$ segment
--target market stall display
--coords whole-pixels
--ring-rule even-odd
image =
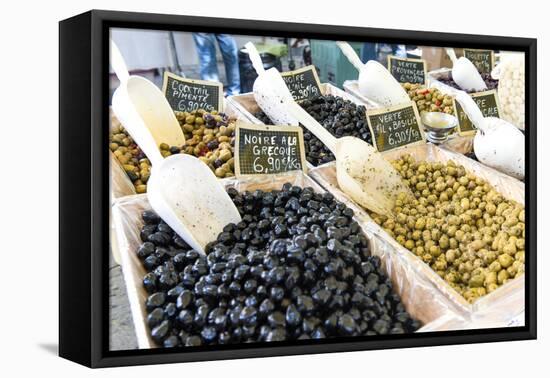
[[[242,212],[243,222],[231,225],[210,245],[211,253],[205,258],[198,257],[178,236],[164,237],[170,229],[153,213],[145,195],[122,198],[113,207],[113,217],[117,234],[117,248],[120,252],[139,346],[143,348],[201,343],[218,343],[250,340],[275,341],[284,335],[287,339],[343,336],[359,332],[368,335],[389,332],[413,331],[442,317],[461,318],[460,314],[445,297],[434,291],[431,282],[418,275],[416,266],[396,255],[382,239],[365,239],[366,225],[355,215],[358,210],[351,202],[346,207],[307,176],[299,173],[251,179],[227,179],[222,181]],[[310,215],[309,205],[317,204],[319,213]],[[247,252],[240,243],[256,243]],[[205,327],[197,328],[195,321],[204,322]],[[302,222],[299,212],[309,212]],[[220,303],[226,305],[225,311],[220,310]],[[223,274],[226,269],[231,269],[231,274]],[[264,234],[273,241],[263,240]],[[296,282],[293,289],[286,286]],[[273,217],[273,223],[264,221]],[[363,302],[371,306],[363,308]]]
[[[245,46],[258,75],[252,93],[231,97],[225,103],[227,112],[198,110],[165,114],[163,106],[153,111],[144,99],[151,98],[155,104],[162,102],[146,92],[158,90],[139,78],[137,102],[113,99],[114,111],[140,140],[139,146],[120,124],[112,123],[109,147],[117,164],[112,174],[123,172],[140,195],[113,201],[114,249],[122,264],[140,348],[192,346],[418,332],[506,324],[524,308],[525,220],[523,184],[509,176],[523,178],[524,165],[523,134],[506,121],[484,115],[463,89],[497,86],[499,80],[485,81],[483,75],[473,75],[467,61],[455,60],[454,81],[423,84],[398,83],[384,67],[374,62],[362,64],[354,51],[339,41],[338,46],[360,72],[359,80],[353,84],[354,97],[328,84],[320,84],[321,93],[296,102],[277,69],[265,69],[252,43]],[[258,124],[299,125],[303,128],[305,155],[312,168],[309,173],[321,186],[300,172],[235,178],[234,156],[236,119]],[[447,133],[456,126],[455,99],[479,131],[475,137],[443,136],[431,140],[506,173],[509,177],[468,158],[423,142],[382,153],[376,152],[367,120],[367,109],[415,103],[424,124],[433,121],[431,132],[438,134],[436,115],[450,117]],[[154,127],[167,117],[177,122],[179,143],[175,145],[159,140]],[[520,104],[514,91],[522,78],[502,65],[501,78],[508,78],[508,109],[515,115]]]
[[[524,215],[522,211],[525,201],[524,183],[453,152],[428,144],[423,146],[415,146],[389,152],[385,156],[390,160],[405,163],[397,166],[407,179],[419,198],[417,207],[401,206],[400,213],[392,220],[360,210],[355,213],[366,220],[369,235],[377,235],[393,247],[395,252],[424,266],[417,271],[434,282],[438,290],[463,310],[492,324],[506,323],[524,308],[524,282],[522,274],[525,254],[520,252],[524,245]],[[334,165],[326,165],[311,171],[312,177],[340,200],[351,200],[338,187]],[[484,279],[478,288],[460,288],[458,283],[462,278],[473,279],[472,284],[476,286],[481,274]],[[421,246],[420,250],[433,265],[440,260],[433,270],[423,259],[410,251]],[[445,279],[448,269],[457,269],[460,265],[461,272],[446,277],[458,280],[451,286]],[[440,240],[452,252],[447,256],[439,244]],[[447,204],[455,202],[456,206],[441,206],[440,198],[447,199]],[[423,218],[417,226],[422,228],[418,240],[412,238],[418,236],[416,219]],[[390,235],[385,229],[384,222],[392,228]],[[453,237],[456,244],[456,249],[449,246]],[[483,208],[481,218],[474,218],[480,213],[479,206]],[[436,216],[444,216],[445,222],[438,221]],[[497,260],[501,254],[505,267]],[[437,193],[436,184],[439,190],[445,184],[445,190]],[[433,209],[433,216],[428,216],[428,208]],[[487,294],[486,282],[493,291]],[[431,249],[438,256],[434,259],[430,252]],[[465,294],[467,299],[456,290],[453,286]],[[452,264],[447,263],[447,257],[451,257]],[[454,236],[450,237],[447,233],[449,229]],[[447,175],[447,168],[453,176]],[[429,242],[427,250],[424,242]],[[506,218],[502,215],[506,209]]]

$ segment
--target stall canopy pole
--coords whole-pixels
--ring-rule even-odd
[[[185,75],[181,66],[179,62],[175,40],[174,34],[175,33],[170,31],[169,34],[170,48],[174,64],[174,72],[175,72],[180,76],[185,77]]]

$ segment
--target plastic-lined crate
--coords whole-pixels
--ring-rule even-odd
[[[369,240],[369,246],[371,254],[380,258],[383,271],[391,279],[394,292],[398,294],[408,313],[423,325],[417,332],[456,329],[467,321],[455,307],[451,301],[434,288],[434,284],[419,273],[416,267],[400,255],[395,253],[393,247],[379,239],[370,237],[365,223],[359,214],[353,218],[359,223],[362,231]],[[128,294],[139,349],[148,349],[157,347],[150,335],[146,319],[147,313],[145,302],[148,296],[142,282],[146,270],[135,252],[141,243],[140,232],[143,223],[140,212],[151,208],[144,193],[136,196],[128,196],[117,199],[113,207],[113,220],[116,227],[116,237],[113,247],[121,254],[121,263]],[[240,192],[259,189],[266,191],[280,189],[286,181],[301,187],[310,187],[321,194],[326,191],[311,178],[300,172],[256,178],[226,179],[220,180],[226,188],[234,188]],[[344,203],[357,214],[361,211],[351,202]]]
[[[451,306],[457,314],[463,314],[464,319],[441,326],[446,328],[461,329],[485,328],[510,326],[524,321],[525,299],[525,275],[512,279],[491,293],[484,295],[471,304],[455,290],[417,256],[400,244],[370,217],[366,210],[355,204],[350,197],[339,188],[337,181],[335,164],[332,162],[313,169],[308,174],[337,199],[347,204],[354,209],[356,215],[365,222],[368,238],[375,240],[379,239],[379,243],[392,250],[394,254],[401,256],[424,279],[432,283],[435,290],[453,304]],[[438,161],[444,163],[451,160],[465,167],[467,171],[487,181],[505,198],[513,200],[523,205],[525,201],[525,186],[522,182],[479,163],[457,153],[429,144],[416,146],[412,146],[387,152],[384,156],[389,160],[394,160],[404,155],[409,154],[419,161]]]

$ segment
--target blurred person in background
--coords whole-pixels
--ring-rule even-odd
[[[387,65],[387,56],[391,54],[400,58],[407,58],[407,50],[405,45],[392,44],[372,43],[364,43],[364,44],[361,50],[361,60],[365,63],[370,60],[374,60],[378,61],[385,66]]]
[[[226,95],[235,95],[240,93],[240,80],[238,56],[238,50],[236,42],[232,36],[227,34],[193,33],[193,38],[197,49],[200,65],[200,75],[202,80],[215,81],[220,81],[218,71],[216,55],[216,40],[220,49],[225,67],[227,84],[225,89]]]

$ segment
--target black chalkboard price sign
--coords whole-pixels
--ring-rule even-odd
[[[494,55],[494,51],[490,50],[466,49],[464,49],[464,56],[472,62],[476,67],[480,73],[490,73],[494,67],[495,61]]]
[[[237,177],[252,175],[277,174],[292,171],[301,170],[307,174],[307,169],[302,128],[297,126],[284,126],[258,125],[239,122],[237,124],[235,142],[235,173]]]
[[[483,91],[485,92],[472,93],[471,96],[485,117],[495,117],[500,118],[500,107],[496,90]],[[463,136],[472,135],[476,133],[477,129],[470,120],[458,102],[454,100],[455,115],[459,121],[458,126],[459,134]]]
[[[201,109],[211,112],[212,110],[223,111],[223,87],[222,83],[191,79],[181,77],[169,72],[165,72],[163,83],[163,92],[173,110],[178,111],[191,111]]]
[[[389,55],[388,58],[388,69],[394,78],[401,83],[425,84],[427,76],[426,61],[422,59],[417,59],[401,58]]]
[[[284,72],[281,74],[295,101],[301,101],[322,94],[321,85],[315,66],[310,65],[297,70]]]
[[[421,144],[426,141],[418,111],[415,102],[409,103],[388,108],[367,110],[367,117],[368,125],[373,136],[374,145],[379,152],[383,152],[410,145]]]

